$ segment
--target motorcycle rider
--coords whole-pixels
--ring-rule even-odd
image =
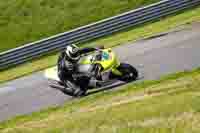
[[[61,80],[61,81],[65,82],[66,81],[65,77],[68,77],[67,80],[71,80],[73,83],[73,77],[69,78],[72,74],[72,73],[76,72],[77,63],[79,60],[81,56],[81,55],[88,54],[88,53],[96,51],[100,49],[104,49],[104,46],[95,48],[91,47],[84,48],[80,48],[74,44],[71,44],[66,47],[64,51],[62,51],[59,57],[58,62],[58,75]],[[91,79],[89,82],[91,84],[98,86],[97,79],[101,77],[101,69],[102,69],[99,65],[95,65],[94,68],[93,73],[91,75],[92,78]]]

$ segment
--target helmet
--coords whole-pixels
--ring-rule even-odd
[[[79,51],[79,48],[74,44],[70,45],[69,44],[66,48],[65,52],[68,58],[73,61],[76,61],[80,59],[80,55],[78,51]]]

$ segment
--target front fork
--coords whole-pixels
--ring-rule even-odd
[[[120,62],[118,60],[116,66],[112,68],[112,72],[115,76],[120,77],[118,76],[123,76],[122,72],[119,70],[118,69],[120,66]]]
[[[112,69],[112,73],[117,76],[122,76],[123,75],[119,70],[115,68],[116,69]]]

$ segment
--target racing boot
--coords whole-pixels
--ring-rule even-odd
[[[66,81],[65,84],[65,88],[64,92],[67,94],[71,95],[72,96],[80,97],[85,95],[86,94],[86,90],[81,89],[81,88],[72,82],[70,81]]]

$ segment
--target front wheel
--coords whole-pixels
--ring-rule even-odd
[[[138,72],[136,68],[130,65],[125,63],[121,63],[119,67],[118,66],[118,70],[123,74],[121,75],[123,76],[119,77],[119,80],[126,82],[130,82],[136,80],[138,77]]]

